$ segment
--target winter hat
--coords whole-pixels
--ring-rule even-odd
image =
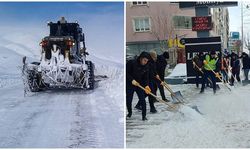
[[[141,58],[145,58],[150,59],[151,58],[150,54],[144,51],[140,54],[139,59]]]
[[[156,60],[157,59],[157,55],[156,51],[153,50],[149,52],[149,53],[153,60]]]
[[[163,54],[163,56],[165,59],[169,59],[169,53],[165,51]]]

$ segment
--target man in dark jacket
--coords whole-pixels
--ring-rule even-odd
[[[165,74],[165,70],[167,65],[167,59],[169,59],[169,54],[168,52],[164,52],[162,55],[158,55],[156,63],[157,67],[157,72],[161,80],[164,81]],[[165,96],[164,89],[164,87],[159,83],[158,82],[158,87],[160,91],[161,96],[163,100],[168,101]]]
[[[243,67],[242,68],[244,72],[245,79],[247,82],[248,78],[248,75],[250,67],[250,59],[247,53],[243,52],[241,57],[239,58],[242,58],[242,63]]]
[[[149,60],[147,66],[148,64],[149,72],[149,86],[151,90],[151,94],[152,92],[155,96],[156,95],[157,85],[158,81],[159,82],[156,78],[157,77],[159,77],[157,73],[156,67],[157,53],[154,51],[150,51],[150,53],[149,53],[151,57]],[[150,95],[148,95],[148,98],[150,106],[150,112],[152,113],[156,113],[157,111],[154,105],[154,103],[156,100],[156,98]],[[140,109],[141,109],[140,103],[138,100],[137,106],[136,104],[135,108]]]
[[[232,69],[231,84],[229,85],[233,86],[234,84],[234,79],[236,76],[237,81],[240,82],[240,75],[239,77],[240,73],[240,62],[238,58],[238,55],[234,53],[232,53],[231,56],[231,62],[230,64],[232,68]]]
[[[150,59],[150,55],[146,52],[142,52],[138,58],[133,60],[128,61],[126,65],[126,102],[128,113],[127,117],[130,118],[132,115],[132,104],[133,96],[134,92],[136,92],[138,96],[140,105],[142,108],[142,120],[147,120],[146,115],[146,110],[145,93],[148,94],[151,92],[151,91],[148,85],[149,85],[149,72],[147,64],[149,59]],[[145,87],[145,91],[144,91],[137,86],[140,85],[144,87]]]
[[[192,59],[193,63],[193,67],[196,72],[196,78],[195,83],[196,81],[196,86],[197,88],[200,86],[198,85],[202,83],[202,81],[201,79],[203,78],[200,79],[200,75],[202,78],[203,74],[202,71],[204,56],[203,52],[199,52],[199,54],[197,55]]]

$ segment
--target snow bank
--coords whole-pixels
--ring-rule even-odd
[[[167,78],[175,78],[182,77],[186,77],[187,73],[186,72],[186,63],[181,63],[177,64],[171,73]]]
[[[123,92],[124,94],[124,73],[123,64],[113,62],[108,60],[104,60],[94,56],[90,56],[90,60],[92,60],[95,65],[95,75],[105,75],[109,78],[108,79],[100,83],[100,87],[104,90],[106,95],[110,95],[109,96],[115,105],[120,107],[120,110],[124,111],[124,100],[123,102],[124,97]]]

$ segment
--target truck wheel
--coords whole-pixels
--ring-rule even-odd
[[[88,71],[89,75],[88,82],[89,85],[87,89],[89,90],[93,90],[94,88],[95,81],[94,80],[94,64],[90,61],[86,61],[86,63],[88,67]]]

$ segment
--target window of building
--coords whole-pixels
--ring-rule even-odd
[[[174,28],[177,29],[192,29],[192,25],[191,16],[174,16],[173,18]]]
[[[148,5],[148,2],[146,1],[133,1],[132,4],[133,6],[142,5]]]
[[[151,30],[150,19],[149,17],[137,17],[139,18],[134,18],[133,20],[133,24],[134,32],[146,32]]]

